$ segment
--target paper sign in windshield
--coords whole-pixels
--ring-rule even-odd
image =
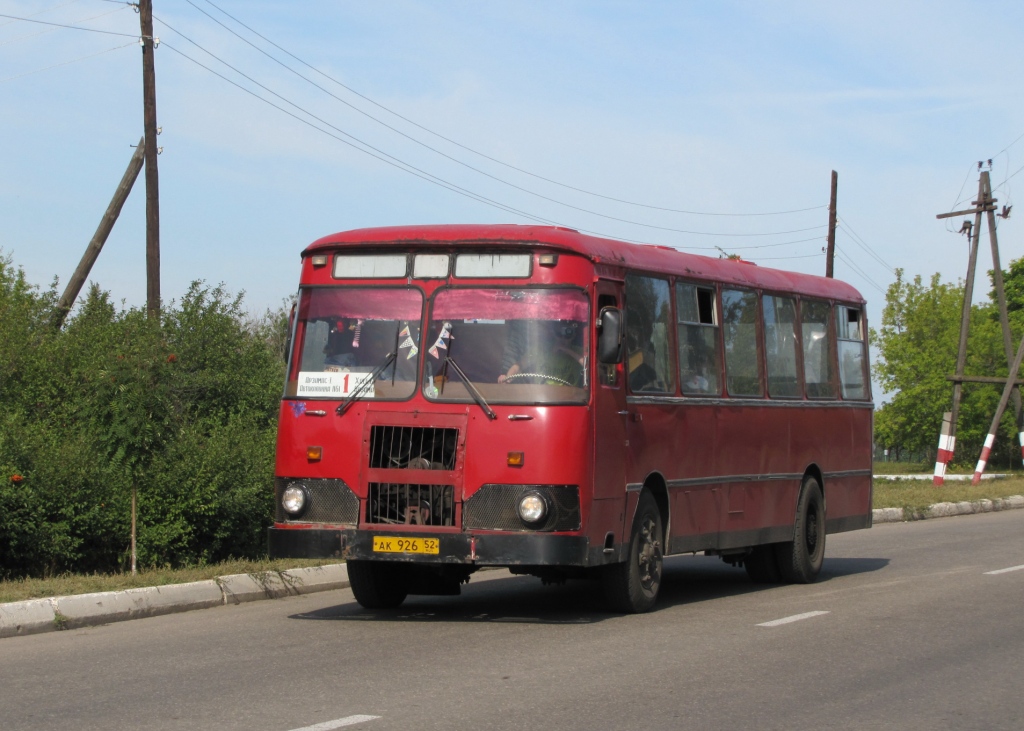
[[[330,372],[300,372],[296,396],[300,397],[345,398],[357,390],[372,377],[372,373],[359,373],[346,371]],[[368,384],[360,390],[360,395],[365,398],[373,398],[375,394],[373,385]]]

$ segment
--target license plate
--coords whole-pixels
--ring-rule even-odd
[[[383,536],[373,536],[373,552],[396,553],[431,554],[435,555],[439,554],[439,539]]]

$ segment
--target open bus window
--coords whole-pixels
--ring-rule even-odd
[[[433,301],[425,346],[423,385],[424,395],[431,400],[464,402],[473,400],[464,382],[446,360],[455,361],[486,401],[493,403],[582,403],[588,399],[589,331],[589,306],[585,292],[575,289],[448,289],[438,292]]]
[[[839,335],[838,340],[839,370],[843,399],[866,399],[868,395],[865,365],[866,360],[862,313],[860,309],[841,305],[836,307],[836,315]]]
[[[757,316],[757,294],[751,291],[726,289],[722,291],[723,325],[726,364],[726,384],[729,395],[762,396],[760,359],[758,355]]]
[[[666,280],[647,276],[627,275],[625,281],[626,303],[625,352],[627,371],[627,382],[632,393],[665,393],[674,391],[675,385],[673,357],[670,343],[671,309],[670,287]]]
[[[797,368],[796,308],[794,298],[765,295],[762,301],[764,323],[768,389],[769,396],[776,398],[799,398],[801,394]]]
[[[300,293],[296,339],[289,364],[286,397],[343,399],[361,387],[363,398],[409,398],[414,392],[418,380],[417,367],[420,342],[420,324],[423,302],[419,290],[354,288],[307,288]],[[365,383],[393,352],[397,354],[392,363],[379,373],[372,388]]]
[[[688,395],[717,395],[721,392],[719,345],[719,329],[716,322],[714,303],[715,297],[714,289],[678,282],[676,286],[677,323],[677,335],[679,351],[679,364],[682,392]]]
[[[830,321],[831,308],[826,302],[803,300],[801,309],[802,338],[804,354],[804,371],[806,392],[809,398],[836,398],[836,391],[832,371]]]

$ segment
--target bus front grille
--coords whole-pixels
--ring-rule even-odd
[[[375,469],[454,470],[459,432],[458,428],[397,426],[376,425],[371,428],[369,458],[369,467]]]
[[[576,485],[527,485],[485,484],[463,503],[463,523],[465,529],[480,529],[510,531],[578,531],[581,525],[579,491]],[[518,505],[521,498],[531,492],[542,495],[551,509],[547,518],[540,526],[529,527],[524,524],[518,515]]]
[[[304,523],[357,524],[359,512],[359,499],[342,479],[319,479],[275,478],[275,520],[279,523],[295,522]],[[308,503],[304,511],[299,516],[292,516],[285,512],[281,503],[282,493],[289,485],[302,485],[306,491]]]
[[[371,482],[369,485],[366,514],[366,522],[373,524],[396,524],[442,526],[455,526],[455,514],[454,487],[450,485],[410,484]]]

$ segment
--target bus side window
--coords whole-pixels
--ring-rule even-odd
[[[673,392],[675,388],[673,357],[670,341],[671,313],[671,291],[667,280],[637,275],[627,275],[625,282],[626,298],[625,355],[628,376],[627,380],[631,392],[658,393]]]
[[[769,396],[775,398],[799,398],[801,394],[797,368],[796,310],[794,298],[764,295],[762,299],[766,355],[768,390]]]
[[[677,326],[677,339],[679,351],[679,367],[682,393],[690,395],[721,394],[719,345],[719,331],[715,315],[715,292],[713,288],[678,282],[676,286]]]
[[[729,395],[752,396],[761,396],[761,362],[758,351],[759,346],[757,330],[757,295],[754,291],[724,289],[722,293],[723,327],[726,362],[726,384]]]
[[[825,302],[804,299],[802,303],[801,310],[802,339],[804,354],[804,370],[806,393],[809,398],[836,398],[836,390],[832,371],[830,306]]]
[[[838,327],[838,342],[839,370],[843,399],[867,399],[867,381],[865,371],[866,360],[862,313],[860,309],[839,305],[835,308]]]
[[[618,387],[618,364],[606,364],[597,362],[598,380],[600,385],[612,387]],[[605,307],[609,307],[618,308],[618,303],[617,298],[613,295],[607,294],[598,295],[596,313],[600,313]],[[596,335],[594,340],[597,341]]]

